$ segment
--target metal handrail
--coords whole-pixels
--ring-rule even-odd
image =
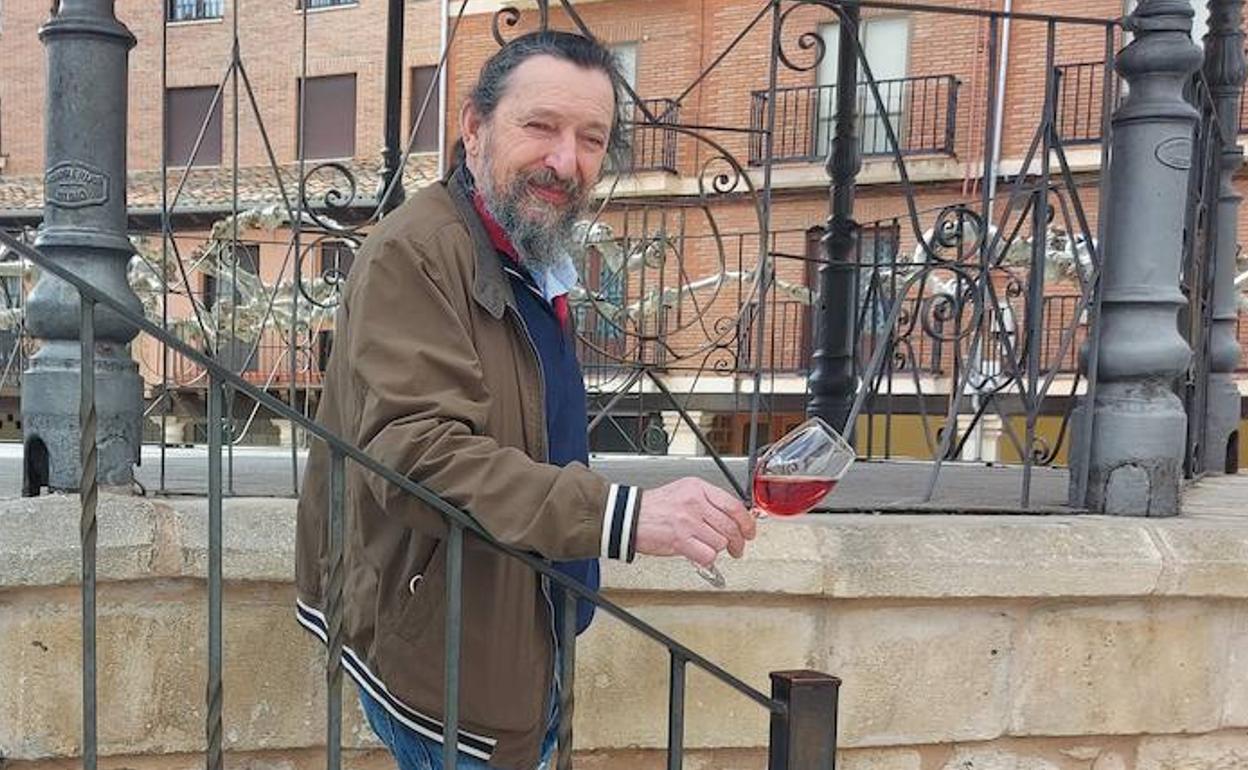
[[[772,717],[772,753],[780,752],[785,763],[773,767],[786,768],[805,752],[792,752],[797,733],[810,732],[807,740],[818,742],[817,720],[791,720],[788,696],[792,690],[813,687],[831,695],[832,743],[835,748],[835,698],[839,680],[812,672],[772,672],[773,696],[768,696],[591,589],[562,574],[544,560],[497,541],[469,512],[449,503],[425,485],[383,465],[347,441],[235,373],[34,248],[0,231],[0,243],[77,290],[81,299],[84,364],[91,365],[94,342],[94,311],[97,304],[205,368],[210,374],[209,414],[220,419],[220,388],[226,384],[326,442],[331,451],[330,492],[329,644],[330,732],[328,739],[331,770],[339,766],[341,703],[341,615],[344,478],[345,461],[349,458],[437,511],[449,525],[447,642],[444,765],[455,770],[458,729],[458,656],[461,625],[459,592],[464,528],[471,531],[492,548],[515,558],[564,589],[562,698],[560,737],[571,739],[576,600],[583,598],[669,650],[672,668],[669,704],[669,766],[678,767],[683,747],[683,701],[685,666],[691,663],[768,710]],[[216,692],[210,680],[210,710],[216,712],[217,730],[210,725],[210,767],[219,766],[220,754],[220,514],[222,491],[220,480],[220,431],[209,425],[209,492],[210,584],[216,579],[215,615],[211,607],[210,650],[210,679],[216,679]],[[82,377],[83,439],[83,498],[84,538],[93,537],[97,488],[94,472],[94,422],[94,377]],[[84,550],[84,606],[90,557],[92,607],[94,602],[94,547]],[[560,769],[570,766],[570,752],[561,752]]]

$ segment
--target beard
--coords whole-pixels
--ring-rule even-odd
[[[518,172],[510,181],[495,183],[489,142],[482,146],[481,178],[478,184],[486,209],[507,235],[524,263],[531,267],[549,267],[571,252],[575,244],[574,225],[588,206],[588,189],[574,181],[561,179],[550,168]],[[567,201],[561,205],[542,200],[532,190],[533,186],[563,192]]]

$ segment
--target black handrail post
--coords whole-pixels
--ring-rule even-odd
[[[444,710],[443,767],[447,770],[456,770],[458,758],[458,744],[460,728],[460,701],[462,622],[462,589],[464,526],[458,522],[450,522],[448,539],[444,546],[447,550],[446,620],[444,664]]]
[[[556,593],[562,595],[562,624],[559,636],[559,652],[558,656],[559,670],[559,687],[556,695],[559,699],[559,707],[557,733],[557,749],[558,753],[556,767],[560,770],[571,770],[574,744],[573,735],[573,726],[575,711],[576,638],[578,617],[578,599],[574,593],[565,589],[561,589]]]
[[[668,732],[668,747],[667,766],[668,770],[681,770],[683,765],[684,743],[684,727],[686,680],[686,660],[673,650],[670,657]]]
[[[798,670],[771,673],[772,698],[785,708],[772,712],[770,737],[768,770],[834,770],[837,744],[836,725],[840,679],[814,671]]]
[[[95,770],[98,761],[97,628],[96,596],[97,586],[98,434],[96,401],[95,352],[96,345],[95,302],[84,295],[80,300],[80,431],[80,457],[81,479],[79,487],[80,513],[82,624],[83,742],[82,753],[84,770]]]
[[[340,770],[342,763],[342,652],[345,638],[343,592],[345,580],[344,561],[345,531],[346,460],[344,454],[332,447],[329,481],[330,513],[327,523],[327,539],[329,558],[327,583],[328,657],[326,671],[327,699],[326,737],[327,755],[326,770]]]

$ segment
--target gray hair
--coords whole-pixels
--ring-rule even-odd
[[[523,62],[535,56],[545,55],[569,62],[585,69],[601,71],[609,78],[614,94],[616,107],[606,153],[612,168],[620,172],[631,159],[628,138],[621,120],[620,106],[627,98],[618,60],[610,50],[594,39],[578,34],[554,30],[543,30],[522,35],[505,44],[486,62],[469,96],[469,101],[483,119],[488,120],[493,114],[505,94],[510,74]],[[454,165],[462,164],[465,155],[462,138],[454,148]]]

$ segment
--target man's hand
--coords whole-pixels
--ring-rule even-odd
[[[704,567],[711,566],[720,552],[726,549],[736,559],[743,555],[746,541],[754,539],[756,533],[755,518],[738,497],[698,478],[684,478],[643,493],[637,519],[636,551],[640,553],[658,556],[680,555]]]

